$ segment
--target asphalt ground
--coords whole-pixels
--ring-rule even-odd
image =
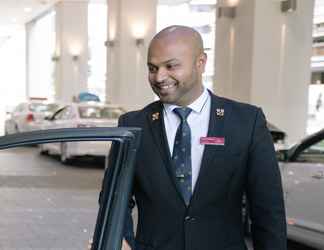
[[[98,195],[103,175],[103,168],[104,162],[92,159],[81,159],[76,161],[71,165],[64,165],[59,162],[58,158],[39,155],[37,147],[26,147],[0,151],[0,226],[0,250],[73,250],[86,249],[90,238],[93,234],[98,207]],[[312,250],[307,247],[288,241],[289,250]],[[252,250],[250,240],[246,239],[250,250]],[[136,222],[136,211],[134,215]]]

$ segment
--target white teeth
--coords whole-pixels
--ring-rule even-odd
[[[165,85],[159,87],[162,89],[168,89],[174,86],[174,84],[169,84],[171,85]]]

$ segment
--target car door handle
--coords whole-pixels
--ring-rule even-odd
[[[324,172],[322,171],[318,171],[312,175],[312,178],[319,179],[324,179]]]

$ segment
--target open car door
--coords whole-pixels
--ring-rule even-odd
[[[113,150],[113,156],[111,159],[109,167],[105,167],[102,189],[100,193],[100,198],[99,211],[97,217],[92,246],[92,250],[121,250],[122,236],[125,216],[132,184],[134,172],[134,162],[138,146],[140,142],[141,132],[140,128],[97,128],[73,128],[46,130],[23,133],[19,133],[0,137],[0,150],[5,149],[22,146],[35,145],[43,143],[81,141],[112,141],[114,145]]]

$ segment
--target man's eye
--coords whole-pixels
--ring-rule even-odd
[[[152,66],[149,66],[148,69],[150,73],[154,73],[157,72],[157,68]]]
[[[169,64],[165,66],[167,67],[166,68],[169,70],[175,69],[178,65],[179,64]]]

